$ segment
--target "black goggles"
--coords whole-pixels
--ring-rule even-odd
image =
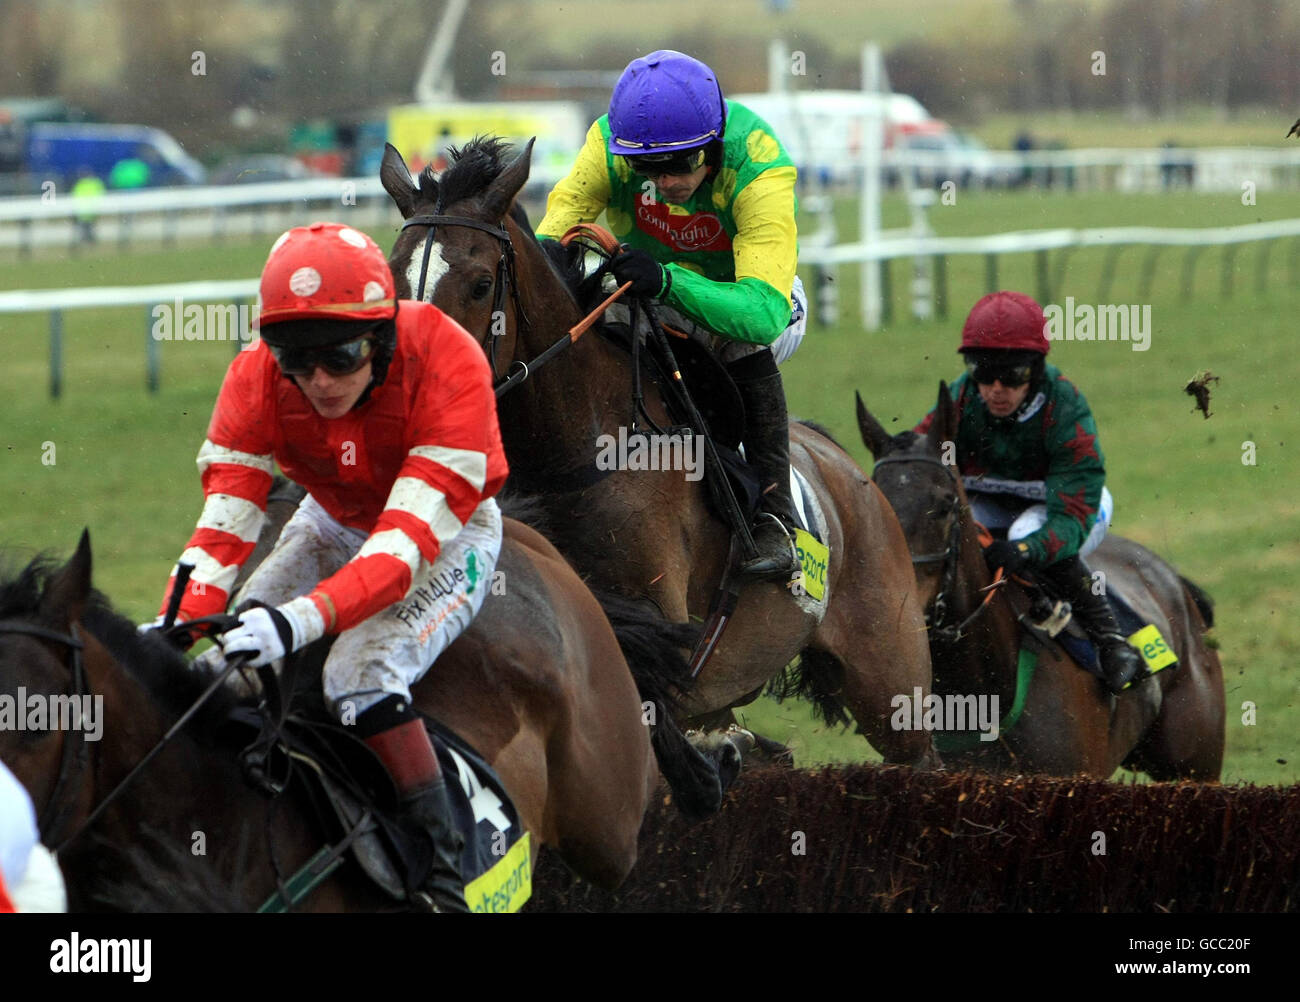
[[[353,340],[329,346],[308,348],[269,346],[272,354],[283,373],[291,376],[309,376],[316,367],[323,368],[329,375],[336,376],[350,375],[358,371],[370,360],[375,348],[375,340],[371,332]]]
[[[1030,382],[1033,377],[1034,369],[1034,362],[967,358],[967,370],[976,383],[990,385],[998,381],[1004,386],[1011,388],[1022,386]]]
[[[692,173],[704,163],[706,151],[702,148],[678,154],[658,154],[626,157],[633,172],[646,177],[655,177],[663,175],[684,175]]]

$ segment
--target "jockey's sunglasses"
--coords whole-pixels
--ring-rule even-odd
[[[1027,362],[1010,363],[1004,360],[974,359],[967,359],[967,370],[977,384],[989,385],[1000,381],[1004,387],[1015,388],[1029,383],[1032,378],[1034,369],[1033,363]]]
[[[657,154],[626,157],[633,172],[651,178],[663,175],[684,175],[692,173],[704,163],[705,152],[703,148],[678,154]]]
[[[368,333],[355,339],[331,346],[306,348],[270,346],[270,351],[284,374],[291,376],[310,376],[316,367],[322,368],[331,376],[345,376],[357,372],[371,359],[375,346],[375,338]]]

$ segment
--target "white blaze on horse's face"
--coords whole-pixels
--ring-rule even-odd
[[[443,259],[441,242],[434,240],[428,254],[428,269],[425,279],[422,297],[420,293],[420,274],[425,255],[425,244],[421,243],[412,253],[406,269],[406,277],[412,298],[421,298],[425,302],[432,303],[435,289],[439,281],[449,271],[449,264]],[[432,228],[426,241],[433,240]]]

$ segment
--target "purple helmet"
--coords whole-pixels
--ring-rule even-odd
[[[612,94],[608,117],[610,129],[609,150],[613,155],[636,156],[671,153],[696,149],[722,137],[726,112],[720,87],[712,70],[702,62],[675,50],[658,50],[632,61],[623,72]]]

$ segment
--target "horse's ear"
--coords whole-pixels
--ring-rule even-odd
[[[893,444],[892,438],[882,427],[866,407],[859,393],[855,391],[858,425],[862,439],[875,458],[879,459],[891,451]]]
[[[75,553],[68,562],[49,579],[41,598],[39,612],[43,620],[67,628],[79,620],[89,597],[91,589],[92,556],[88,529],[84,529]]]
[[[501,172],[486,190],[483,201],[484,212],[490,218],[500,221],[504,218],[515,197],[528,179],[530,167],[531,153],[535,140],[535,136],[528,142],[519,155]]]
[[[958,414],[946,381],[940,380],[933,420],[928,432],[929,440],[936,445],[955,439],[958,423]]]
[[[393,199],[404,218],[408,218],[414,213],[416,200],[419,191],[401,154],[392,144],[386,142],[380,170],[380,178],[383,186]]]

